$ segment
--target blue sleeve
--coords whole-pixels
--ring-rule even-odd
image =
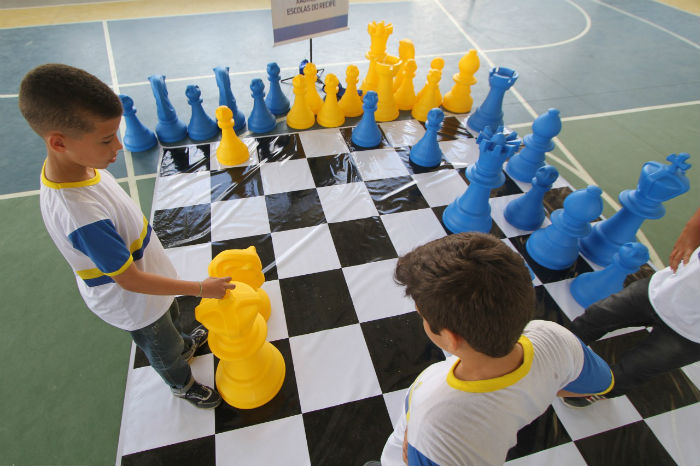
[[[584,394],[604,394],[611,390],[614,383],[613,376],[608,364],[579,339],[581,345],[584,353],[584,362],[582,370],[577,378],[564,387],[564,389],[573,393]]]
[[[101,272],[107,275],[120,272],[123,266],[130,262],[131,254],[128,248],[117,231],[115,226],[111,220],[105,219],[81,227],[69,234],[68,237],[74,248],[80,251],[90,258]]]
[[[407,450],[407,454],[408,464],[412,466],[439,466],[438,464],[431,460],[420,452],[409,443],[408,442]]]

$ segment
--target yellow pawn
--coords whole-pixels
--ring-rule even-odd
[[[230,108],[226,106],[219,106],[215,113],[218,124],[222,131],[222,137],[216,152],[216,156],[219,162],[223,165],[237,165],[247,161],[250,157],[248,147],[238,137],[233,129],[234,125],[233,114]]]
[[[409,59],[406,64],[404,71],[404,78],[400,87],[395,91],[394,98],[400,110],[412,110],[417,98],[415,92],[413,82],[417,67],[416,63],[414,59]]]
[[[325,91],[326,95],[325,100],[318,114],[317,120],[320,126],[329,128],[341,126],[345,121],[345,116],[338,102],[337,97],[339,80],[334,74],[330,73],[325,77]]]
[[[474,75],[479,68],[480,62],[476,50],[471,49],[459,60],[459,72],[453,75],[453,79],[455,83],[451,90],[444,96],[443,103],[444,108],[449,111],[455,113],[466,113],[470,112],[473,104],[473,100],[471,96],[471,85],[475,84],[477,81]]]
[[[435,100],[435,91],[440,79],[440,70],[432,69],[428,72],[426,84],[418,96],[411,113],[414,119],[422,122],[426,121],[428,112],[433,108],[436,108],[434,104]]]
[[[266,321],[269,320],[271,313],[271,304],[268,295],[261,287],[265,280],[262,270],[262,264],[254,246],[251,246],[246,249],[231,249],[223,251],[216,256],[210,263],[208,269],[208,275],[212,277],[231,277],[232,281],[245,283],[255,290],[259,294],[262,301],[260,311]]]
[[[312,63],[307,63],[304,67],[304,77],[306,81],[306,98],[307,104],[316,116],[317,115],[323,103],[323,101],[320,96],[316,87],[317,75],[317,67]]]
[[[306,82],[304,76],[298,75],[293,78],[293,92],[295,96],[294,102],[286,117],[286,123],[289,128],[301,130],[309,128],[313,126],[315,122],[315,115],[306,102]]]
[[[252,409],[263,405],[273,399],[282,387],[286,372],[286,366],[280,351],[266,340],[267,334],[267,325],[260,311],[261,301],[259,294],[250,286],[242,282],[234,282],[237,288],[227,291],[223,299],[204,298],[195,310],[195,318],[209,330],[208,342],[211,350],[220,359],[215,376],[216,386],[223,399],[231,406],[241,409]]]
[[[393,90],[393,79],[394,67],[385,63],[377,63],[376,67],[379,79],[377,87],[378,102],[375,117],[376,121],[394,121],[399,115],[399,109],[394,99]]]
[[[363,114],[363,103],[357,91],[357,84],[359,80],[359,70],[357,66],[350,64],[346,70],[346,89],[342,97],[338,103],[346,117],[355,117]]]
[[[405,73],[408,60],[413,59],[415,64],[415,48],[413,42],[409,39],[401,39],[399,43],[399,68],[394,81],[393,88],[395,94],[405,79]]]

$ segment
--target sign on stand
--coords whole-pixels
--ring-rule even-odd
[[[272,19],[274,42],[275,46],[291,42],[308,39],[342,30],[348,29],[348,18],[349,0],[271,0]]]

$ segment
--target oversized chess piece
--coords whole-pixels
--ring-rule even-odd
[[[169,99],[164,75],[150,75],[149,79],[154,96],[156,101],[158,120],[155,132],[159,141],[163,143],[175,143],[187,137],[187,126],[179,119],[173,106]]]
[[[444,112],[438,108],[432,108],[427,115],[426,127],[426,131],[424,135],[411,149],[409,159],[411,162],[419,166],[431,168],[437,166],[441,163],[443,155],[437,140],[437,131],[441,128],[444,117]]]
[[[406,77],[406,66],[409,60],[413,60],[415,64],[415,48],[413,42],[409,39],[401,39],[399,42],[399,59],[398,70],[394,79],[393,88],[394,94],[400,88]],[[411,79],[416,74],[414,69]]]
[[[417,67],[416,63],[414,59],[409,59],[405,65],[403,72],[404,76],[399,87],[394,94],[394,98],[397,105],[400,110],[412,110],[413,107],[416,101],[416,95],[413,83]]]
[[[493,130],[500,126],[503,126],[503,111],[502,109],[505,92],[513,86],[518,77],[517,71],[504,67],[499,67],[490,69],[489,78],[489,84],[490,88],[485,100],[467,120],[468,127],[478,132],[482,131],[485,127],[489,126]]]
[[[362,115],[363,111],[362,104],[362,100],[358,94],[357,88],[357,84],[359,80],[359,70],[357,66],[350,64],[346,70],[346,81],[347,87],[339,102],[339,105],[343,111],[346,117],[356,117]]]
[[[246,125],[246,121],[243,112],[238,109],[236,101],[231,89],[229,73],[229,67],[222,67],[220,66],[213,69],[215,76],[217,85],[219,92],[219,105],[225,105],[231,109],[235,123],[234,130],[237,131],[242,131]]]
[[[545,164],[545,153],[551,151],[554,147],[554,143],[552,140],[561,130],[562,126],[558,109],[550,108],[547,112],[537,117],[533,123],[532,128],[532,133],[523,138],[524,148],[517,154],[511,158],[506,166],[506,172],[512,177],[517,180],[525,182],[529,182],[532,178],[537,170]]]
[[[631,242],[623,245],[613,256],[611,264],[602,270],[582,274],[576,277],[571,283],[570,290],[572,295],[579,305],[585,308],[598,301],[618,292],[623,289],[624,281],[628,275],[636,272],[645,263],[649,260],[648,248],[637,242]]]
[[[426,84],[419,94],[415,103],[412,108],[411,114],[414,119],[422,122],[426,121],[427,115],[431,108],[435,108],[434,104],[435,100],[435,89],[437,88],[440,78],[440,73],[437,69],[432,69],[428,72]]]
[[[526,250],[533,260],[544,267],[554,270],[563,270],[573,265],[578,257],[578,240],[589,233],[591,229],[590,222],[594,220],[601,214],[603,207],[601,196],[602,191],[599,187],[591,185],[586,188],[571,193],[566,198],[562,209],[555,210],[550,216],[552,224],[543,229],[535,231],[526,242]]]
[[[267,107],[264,100],[265,95],[264,90],[264,84],[262,80],[258,78],[256,78],[251,81],[250,87],[251,91],[251,96],[253,97],[254,105],[248,120],[248,128],[253,133],[265,133],[273,130],[276,125],[276,120],[274,116]]]
[[[228,106],[222,105],[217,108],[216,113],[216,117],[218,121],[218,125],[222,132],[221,140],[217,149],[216,154],[218,161],[223,165],[238,165],[247,161],[250,157],[247,146],[239,139],[234,130],[235,124],[232,111]]]
[[[558,178],[559,174],[556,168],[550,165],[546,165],[538,169],[531,181],[532,185],[529,191],[509,202],[504,210],[504,217],[511,225],[522,230],[534,231],[539,228],[542,224],[546,215],[543,200],[545,193],[550,190],[554,181]]]
[[[368,24],[367,30],[370,35],[371,42],[370,49],[365,56],[370,62],[368,71],[360,87],[364,94],[371,90],[376,91],[378,82],[378,78],[376,68],[377,63],[385,62],[387,56],[386,49],[386,45],[388,38],[393,31],[393,25],[390,23],[384,23],[384,21],[377,22],[373,22]]]
[[[265,99],[265,103],[270,112],[277,116],[284,116],[290,109],[290,102],[283,92],[280,85],[280,69],[277,63],[273,62],[267,65],[267,70],[269,85],[269,91]]]
[[[334,74],[329,73],[325,79],[326,98],[318,114],[317,119],[320,126],[331,128],[341,126],[345,120],[345,116],[337,100],[337,96],[339,80]]]
[[[261,287],[265,281],[261,261],[254,246],[250,246],[245,249],[228,249],[221,252],[211,261],[208,267],[208,275],[212,277],[230,277],[232,281],[243,282],[258,292],[263,302],[261,309],[261,313],[266,321],[269,320],[271,309],[270,301],[268,296]]]
[[[307,104],[306,99],[306,80],[304,76],[300,74],[293,77],[293,92],[295,96],[293,105],[286,117],[286,123],[289,128],[302,130],[309,128],[315,124],[315,116],[313,112]]]
[[[453,75],[454,87],[444,96],[442,105],[447,110],[454,113],[466,113],[470,112],[473,104],[473,100],[471,96],[471,86],[477,82],[474,75],[479,68],[480,62],[476,50],[470,49],[460,60],[458,64],[459,72]]]
[[[306,98],[306,102],[310,109],[313,111],[314,115],[317,115],[323,103],[323,101],[320,96],[316,87],[316,83],[318,78],[317,73],[317,68],[314,63],[309,62],[304,67],[304,73],[303,75],[306,81],[306,86],[305,90]]]
[[[376,122],[374,115],[377,105],[378,98],[376,92],[372,91],[368,91],[364,99],[363,108],[364,112],[362,118],[356,127],[353,129],[351,139],[353,144],[359,147],[366,148],[371,148],[376,147],[381,143],[382,137],[381,132]]]
[[[418,93],[416,97],[417,101],[424,101],[432,108],[440,107],[443,99],[439,87],[439,83],[442,77],[442,70],[445,64],[444,59],[440,57],[436,57],[431,62],[428,78],[423,88]],[[432,81],[430,79],[431,74],[435,77]],[[429,97],[424,95],[427,91]]]
[[[502,170],[503,162],[519,148],[520,142],[515,131],[505,135],[501,126],[495,134],[489,128],[480,133],[477,139],[480,153],[476,164],[469,166],[466,171],[466,175],[470,182],[467,190],[447,207],[443,214],[443,223],[451,233],[474,231],[487,233],[491,230],[492,222],[489,200],[491,190],[502,185],[505,181],[505,176]]]
[[[376,120],[382,122],[395,120],[399,115],[399,108],[395,101],[393,93],[393,86],[394,66],[383,63],[377,63],[376,68],[378,78],[377,89],[378,101],[377,110],[375,113]]]
[[[157,139],[154,132],[141,123],[136,116],[136,110],[133,105],[133,99],[126,95],[120,94],[119,97],[122,103],[124,117],[126,125],[126,129],[123,141],[125,148],[132,152],[141,152],[153,148],[157,143]]]
[[[685,161],[690,157],[687,153],[670,154],[666,159],[671,165],[650,161],[643,165],[638,184],[636,190],[626,190],[620,193],[619,198],[622,208],[611,217],[596,224],[590,234],[581,240],[579,246],[581,253],[588,259],[599,265],[605,266],[609,264],[613,256],[623,244],[633,241],[637,231],[645,219],[660,219],[665,213],[665,208],[661,203],[684,193],[689,190],[690,183],[684,173],[692,166]]]
[[[194,141],[204,141],[215,137],[219,133],[219,128],[217,124],[204,110],[202,104],[201,91],[198,85],[188,85],[185,92],[188,102],[191,107],[191,116],[189,124],[187,128],[190,138]]]

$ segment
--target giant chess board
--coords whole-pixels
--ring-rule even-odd
[[[445,207],[468,188],[465,169],[479,158],[474,136],[465,128],[464,117],[447,116],[438,137],[444,160],[435,169],[424,169],[409,163],[409,149],[424,135],[424,125],[412,119],[379,124],[384,138],[380,147],[364,151],[351,143],[351,128],[315,129],[297,133],[243,138],[252,155],[248,162],[236,167],[220,167],[215,155],[217,142],[163,149],[158,167],[151,223],[183,279],[202,280],[212,258],[225,249],[255,246],[263,264],[266,281],[263,287],[272,300],[272,315],[268,323],[268,340],[282,352],[288,372],[282,389],[271,402],[254,410],[238,410],[224,404],[215,410],[200,410],[173,396],[137,348],[132,347],[117,461],[125,465],[359,465],[378,457],[400,411],[408,386],[426,366],[446,356],[427,339],[413,305],[391,278],[397,257],[421,244],[448,234],[441,221]],[[557,400],[539,419],[522,429],[507,459],[514,465],[675,464],[667,450],[673,449],[673,416],[696,416],[700,392],[682,369],[660,377],[630,395],[597,403],[585,410],[568,408]],[[528,257],[524,245],[530,233],[510,226],[502,216],[506,203],[529,189],[529,184],[515,181],[506,175],[506,183],[491,192],[492,233],[524,256],[535,274],[537,317],[566,325],[584,310],[569,295],[570,282],[576,275],[596,269],[581,256],[571,268],[557,272],[540,267]],[[636,329],[611,335],[591,346],[608,361],[645,335],[646,329]],[[217,360],[205,346],[192,361],[194,376],[203,383],[213,384]],[[560,207],[572,188],[560,177],[544,199],[548,213]],[[196,297],[178,297],[185,328],[193,325]],[[652,273],[646,265],[635,278]]]

